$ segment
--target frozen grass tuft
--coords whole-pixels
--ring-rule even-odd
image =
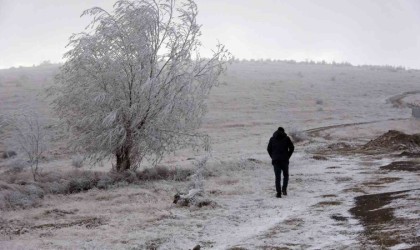
[[[205,177],[210,177],[221,176],[227,174],[236,173],[234,172],[240,171],[253,170],[259,168],[262,163],[262,162],[253,158],[244,157],[236,160],[226,161],[221,161],[207,166],[203,171],[204,178]]]
[[[97,186],[98,180],[97,176],[93,175],[84,175],[77,178],[71,179],[68,183],[66,193],[70,194],[74,193],[78,193],[80,192],[89,190]]]
[[[2,157],[0,158],[6,159],[15,157],[17,154],[15,151],[4,151],[6,152],[2,152],[0,156]]]
[[[74,156],[73,155],[71,165],[75,168],[77,168],[78,169],[83,167],[84,159],[82,155],[78,154]]]
[[[153,168],[149,168],[139,172],[135,172],[137,173],[137,178],[140,180],[152,181],[155,180],[167,180],[182,181],[186,181],[193,173],[194,172],[190,169],[170,168],[162,166],[158,166]]]
[[[319,105],[323,105],[323,103],[324,103],[322,99],[316,99],[316,104]]]
[[[97,188],[102,189],[107,189],[111,187],[115,182],[114,178],[113,178],[109,175],[104,175],[100,177],[97,183]]]
[[[0,210],[10,210],[20,208],[26,208],[38,206],[43,198],[45,193],[42,188],[34,184],[31,184],[23,186],[13,185],[8,185],[0,182],[0,189],[1,187],[0,196]]]
[[[27,166],[27,162],[19,158],[14,158],[7,161],[7,162],[3,164],[3,168],[4,166],[6,168],[6,172],[14,173],[14,174],[22,172]]]
[[[72,194],[87,191],[94,188],[105,189],[116,188],[133,184],[138,184],[147,181],[167,180],[174,181],[187,181],[194,172],[190,169],[169,168],[164,166],[158,166],[158,167],[146,169],[142,171],[108,172],[110,173],[100,172],[75,170],[67,172],[48,172],[40,174],[38,182],[32,182],[30,171],[23,171],[19,172],[7,171],[0,177],[0,210],[13,210],[21,208],[25,208],[34,207],[38,205],[45,194]]]

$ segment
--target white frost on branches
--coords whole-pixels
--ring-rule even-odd
[[[83,15],[93,15],[93,20],[85,32],[71,36],[68,47],[72,48],[65,54],[66,61],[57,77],[55,108],[59,115],[69,126],[74,136],[72,142],[74,147],[87,153],[92,161],[100,161],[108,157],[116,156],[118,171],[138,166],[145,157],[156,162],[165,154],[184,147],[198,145],[204,137],[197,132],[206,110],[206,100],[212,87],[218,84],[218,77],[225,69],[226,62],[232,58],[223,45],[218,45],[211,58],[202,58],[199,53],[200,43],[200,25],[196,24],[197,7],[193,0],[180,1],[170,0],[148,0],[130,1],[123,0],[115,2],[113,14],[97,7],[86,10]]]

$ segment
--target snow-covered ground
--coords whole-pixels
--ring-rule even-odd
[[[396,95],[420,90],[420,71],[391,71],[343,66],[248,62],[231,64],[221,86],[213,90],[209,103],[209,112],[201,128],[210,135],[213,143],[212,157],[207,166],[208,170],[215,174],[206,177],[205,194],[215,205],[200,207],[180,207],[171,203],[177,190],[184,190],[189,183],[170,181],[146,182],[140,185],[124,185],[106,191],[95,189],[72,195],[47,195],[40,207],[15,211],[1,211],[0,220],[21,231],[13,234],[0,234],[0,249],[191,249],[198,244],[203,249],[353,249],[389,247],[367,239],[364,224],[348,211],[355,206],[355,197],[367,194],[420,189],[419,172],[386,171],[379,168],[396,160],[389,155],[351,155],[329,154],[322,160],[313,159],[313,155],[335,142],[362,144],[391,129],[420,134],[420,121],[411,118],[411,111],[407,108],[397,108],[389,100]],[[266,151],[267,140],[279,125],[285,127],[287,132],[315,129],[310,139],[298,144],[290,163],[289,195],[280,199],[274,197],[274,173]],[[36,88],[27,83],[22,85],[16,84],[17,80],[30,82],[32,74],[22,71],[0,70],[0,114],[12,112],[17,105],[32,100],[47,114],[49,109],[44,99],[36,99],[36,93],[49,83],[53,70],[36,75]],[[400,199],[388,205],[396,207],[395,216],[411,218],[417,226],[420,222],[419,209],[414,196],[419,193],[415,190],[408,199]],[[185,151],[165,158],[162,164],[169,166],[191,167],[193,158],[201,157],[200,153]],[[44,170],[72,168],[65,154],[60,160],[47,162],[43,166]],[[417,246],[399,241],[393,248],[400,249]],[[110,164],[92,169],[107,171]],[[16,78],[20,73],[29,77]],[[406,98],[413,102],[414,95]],[[0,150],[8,147],[3,143]]]

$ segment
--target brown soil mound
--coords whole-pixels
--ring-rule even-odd
[[[363,149],[368,150],[383,150],[392,151],[403,150],[411,152],[416,152],[420,151],[420,134],[416,134],[410,135],[394,130],[389,130],[388,132],[369,142],[363,146]]]

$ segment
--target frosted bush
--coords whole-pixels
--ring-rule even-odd
[[[82,155],[78,154],[72,157],[72,161],[71,163],[73,167],[77,168],[81,168],[83,167],[84,159]]]
[[[68,193],[76,193],[88,190],[96,186],[96,183],[95,183],[89,178],[85,176],[81,176],[83,177],[73,179],[68,182],[67,189]]]
[[[0,208],[1,207],[7,210],[19,208],[26,208],[33,207],[39,204],[41,198],[35,195],[31,195],[20,191],[14,190],[10,191],[6,191],[2,192],[0,199],[0,203],[4,204],[0,204]]]
[[[187,180],[188,177],[192,175],[191,172],[191,170],[176,168],[174,171],[173,180],[176,181],[183,181]]]
[[[8,206],[6,202],[6,199],[3,193],[1,191],[0,194],[0,210],[5,210],[9,207]]]
[[[316,99],[316,104],[318,105],[322,105],[323,104],[323,100],[321,99]]]
[[[18,173],[22,172],[27,166],[27,161],[26,163],[23,159],[17,158],[7,161],[5,164],[2,164],[7,168],[7,172]]]
[[[59,182],[55,181],[55,182],[48,183],[48,190],[50,193],[57,194],[63,194],[67,193],[68,182]]]
[[[103,175],[99,180],[97,184],[97,188],[102,189],[107,189],[113,185],[114,183],[114,179],[112,178],[108,175]]]
[[[27,192],[29,196],[31,196],[35,198],[43,198],[45,193],[44,190],[37,186],[32,184],[25,186],[26,192]]]
[[[121,181],[119,182],[114,183],[112,186],[108,187],[110,188],[118,188],[125,187],[129,186],[129,183],[126,181]]]

